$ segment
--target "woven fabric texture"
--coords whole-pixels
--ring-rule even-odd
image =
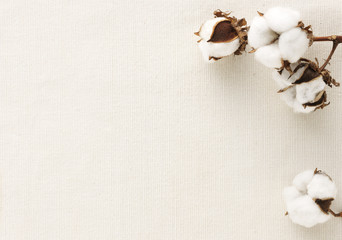
[[[342,34],[342,6],[340,1],[294,0],[237,1],[219,0],[149,0],[145,1],[91,0],[1,0],[0,8],[0,239],[5,240],[183,240],[220,240],[227,239],[250,240],[335,240],[342,239],[342,219],[335,219],[309,230],[295,225],[284,215],[286,210],[282,198],[282,189],[291,183],[293,177],[302,170],[319,168],[329,173],[338,186],[339,194],[332,207],[337,212],[342,210],[342,120],[342,89],[328,89],[329,107],[309,115],[297,115],[283,103],[277,93],[278,87],[271,77],[271,70],[254,61],[253,54],[226,58],[210,66],[204,62],[196,45],[197,37],[193,34],[215,9],[232,10],[234,15],[251,21],[258,10],[262,12],[273,6],[287,6],[301,10],[304,23],[312,25],[316,36]],[[306,57],[323,62],[331,48],[331,43],[314,43]],[[336,51],[329,69],[337,81],[342,81],[342,47]]]

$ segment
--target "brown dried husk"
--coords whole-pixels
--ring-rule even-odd
[[[238,38],[238,34],[233,26],[229,20],[225,20],[225,21],[218,22],[215,27],[210,39],[209,38],[208,42],[219,43],[228,43],[233,41]]]
[[[224,12],[220,10],[216,10],[214,13],[215,17],[223,17],[227,19],[227,20],[231,25],[234,29],[236,34],[240,41],[240,45],[238,50],[233,54],[237,55],[241,55],[243,51],[244,52],[246,47],[248,43],[247,30],[248,32],[247,21],[244,19],[246,18],[238,19],[235,17],[230,17],[230,12]],[[236,39],[235,37],[234,41]]]
[[[328,214],[329,214],[330,207],[332,203],[332,201],[335,199],[331,198],[329,199],[322,200],[320,199],[316,199],[315,202],[320,208],[323,213]]]
[[[309,40],[309,45],[310,47],[313,43],[314,42],[313,39],[314,38],[312,29],[311,25],[305,27],[304,23],[300,21],[301,22],[299,22],[297,27],[301,28],[301,29],[307,33],[307,37],[310,41]]]

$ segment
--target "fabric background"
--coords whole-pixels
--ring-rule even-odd
[[[197,37],[193,35],[203,21],[211,17],[214,9],[233,10],[235,16],[252,20],[256,13],[278,5],[295,7],[302,12],[304,23],[312,25],[316,35],[341,34],[342,8],[341,1],[295,0],[284,1],[174,0],[123,1],[111,0],[0,0],[0,11],[0,239],[5,240],[53,240],[102,239],[129,240],[133,239],[213,240],[228,239],[251,240],[326,239],[333,240],[342,238],[342,219],[335,219],[309,230],[292,224],[284,214],[286,210],[282,198],[282,189],[291,183],[293,177],[302,170],[320,168],[329,173],[337,184],[340,194],[332,206],[335,211],[342,211],[342,147],[342,89],[328,89],[328,95],[331,105],[323,111],[318,111],[311,115],[296,115],[282,102],[276,92],[278,88],[271,78],[271,71],[253,60],[253,56],[231,57],[211,65],[204,63],[196,44]],[[331,43],[315,43],[307,57],[317,57],[322,63],[330,51]],[[329,68],[337,80],[342,81],[342,48],[337,51]]]

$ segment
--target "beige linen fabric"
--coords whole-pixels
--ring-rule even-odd
[[[249,22],[256,14],[256,10],[263,11],[270,7],[284,4],[301,10],[304,22],[313,25],[316,35],[342,34],[341,1],[323,1],[252,1],[156,0],[140,1],[96,0],[1,0],[0,5],[0,205],[0,239],[5,240],[95,240],[217,240],[230,239],[249,240],[342,239],[342,219],[333,219],[327,223],[308,230],[293,224],[284,216],[285,208],[282,198],[282,189],[291,183],[293,177],[302,170],[318,168],[326,170],[335,180],[339,191],[338,199],[333,204],[334,211],[342,210],[342,120],[342,89],[328,89],[330,107],[310,115],[295,115],[280,99],[270,71],[254,60],[252,55],[227,58],[213,65],[204,63],[195,43],[197,39],[193,34],[215,9],[232,10],[237,17],[245,16]],[[342,46],[337,52],[329,68],[337,80],[342,81]],[[330,49],[330,43],[315,43],[307,57],[317,57],[322,62]]]

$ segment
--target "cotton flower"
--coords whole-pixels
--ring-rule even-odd
[[[312,44],[312,33],[310,27],[304,27],[304,25],[301,21],[300,13],[294,10],[286,8],[276,7],[268,10],[265,14],[259,13],[253,20],[248,33],[249,44],[255,50],[255,58],[264,65],[271,68],[282,68],[286,62],[293,63],[297,62],[305,53],[310,45]]]
[[[326,85],[330,86],[333,84],[338,87],[338,83],[332,78],[327,70],[320,70],[317,64],[305,59],[301,59],[299,62],[292,64],[287,67],[289,70],[284,69],[280,71],[274,70],[273,74],[273,78],[281,88],[279,92],[282,98],[288,106],[292,107],[295,112],[308,113],[315,111],[316,109],[323,108],[328,105],[327,100],[327,95],[325,89]]]
[[[244,18],[239,20],[234,17],[229,17],[229,13],[225,13],[219,10],[214,12],[215,18],[207,21],[202,25],[199,31],[194,33],[201,38],[198,42],[199,49],[201,50],[204,60],[209,62],[213,62],[232,54],[239,55],[244,50],[247,43],[247,23]]]
[[[317,170],[308,170],[299,174],[293,179],[292,186],[284,188],[283,195],[287,209],[287,214],[291,220],[295,223],[308,228],[312,227],[318,224],[327,222],[330,218],[332,213],[336,217],[340,217],[341,214],[335,214],[330,208],[332,201],[336,198],[337,190],[336,185],[328,175],[323,172]]]

